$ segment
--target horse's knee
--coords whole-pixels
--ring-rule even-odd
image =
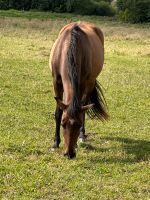
[[[61,119],[62,114],[62,110],[58,108],[57,108],[55,112],[55,119],[56,121],[60,121]]]

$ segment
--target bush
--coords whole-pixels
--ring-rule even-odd
[[[38,9],[39,7],[39,0],[32,0],[31,5],[31,9]]]
[[[107,16],[113,16],[115,13],[114,9],[113,9],[109,3],[101,0],[97,1],[99,0],[84,0],[80,1],[82,0],[77,0],[76,2],[75,0],[74,7],[74,11],[80,14],[94,15]]]
[[[66,12],[66,2],[69,0],[65,1],[67,0],[52,0],[52,11],[59,12]]]
[[[115,15],[115,11],[109,4],[109,3],[102,1],[98,3],[95,3],[95,8],[96,6],[95,10],[95,14],[97,15],[104,16],[114,16]]]
[[[39,7],[37,7],[39,10],[46,11],[50,10],[51,6],[51,1],[47,0],[38,0],[38,5],[37,6]],[[35,3],[36,3],[36,2],[35,1]]]
[[[30,10],[31,6],[31,1],[29,0],[22,0],[24,1],[18,0],[6,0],[7,4],[7,9],[11,9],[9,8],[20,10]],[[0,0],[0,4],[1,6],[1,2]]]
[[[136,2],[136,8],[134,14],[134,16],[132,16],[134,22],[143,22],[150,21],[150,1],[146,0],[144,0],[140,1],[142,0]]]
[[[110,4],[112,0],[0,0],[0,9],[9,9],[9,8],[13,9],[22,10],[28,10],[33,9],[45,11],[65,12],[75,12],[79,14],[94,15],[111,16],[115,14],[114,10]]]
[[[72,12],[74,0],[67,0],[65,5],[66,7],[66,11],[68,12]]]
[[[92,0],[77,0],[75,1],[74,2],[73,7],[73,11],[79,14],[91,15],[94,14],[95,9],[95,5],[90,1]]]
[[[9,0],[0,0],[0,9],[6,10],[9,9]]]
[[[150,1],[148,0],[119,0],[117,1],[118,13],[119,19],[126,22],[139,23],[146,22],[150,21]]]

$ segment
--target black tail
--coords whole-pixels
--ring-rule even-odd
[[[94,118],[96,117],[103,121],[108,119],[109,117],[109,116],[106,110],[107,106],[104,96],[103,92],[100,86],[100,84],[97,80],[95,83],[95,86],[90,96],[89,104],[90,103],[94,104],[95,105],[91,108],[93,109],[88,110],[88,112],[87,113],[90,118]]]
[[[71,115],[76,115],[80,108],[80,102],[78,92],[78,78],[77,65],[76,61],[77,49],[78,41],[80,37],[80,34],[82,31],[79,26],[75,25],[72,30],[71,32],[71,36],[70,45],[68,51],[68,73],[72,86],[73,92],[73,96],[72,101],[69,107],[69,111]]]

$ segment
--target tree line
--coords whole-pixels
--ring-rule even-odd
[[[130,22],[135,23],[150,22],[150,0],[119,0],[115,3],[117,3],[118,13],[119,18],[122,20],[126,22]]]
[[[61,12],[65,12],[76,13],[86,15],[93,15],[108,16],[112,16],[116,15],[122,20],[128,22],[136,23],[141,22],[146,22],[150,21],[150,0],[0,0],[0,9],[7,9],[28,10],[37,10],[44,11]]]

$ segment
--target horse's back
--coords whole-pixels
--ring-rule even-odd
[[[66,64],[67,66],[67,58],[65,61],[64,56],[66,55],[67,57],[67,52],[70,44],[71,36],[72,29],[76,26],[77,26],[81,29],[80,36],[80,41],[78,45],[78,52],[77,50],[78,58],[78,62],[79,64],[80,62],[83,73],[88,73],[92,74],[93,77],[97,77],[101,70],[102,70],[104,59],[104,39],[102,31],[99,28],[92,24],[85,22],[73,22],[63,27],[60,32],[58,38],[55,43],[52,49],[51,54],[51,61],[50,61],[52,64],[54,69],[51,71],[59,69],[63,62],[65,66]],[[63,68],[61,67],[60,71]]]
[[[102,32],[100,28],[97,27],[93,24],[86,22],[82,22],[78,21],[80,22],[75,22],[68,24],[62,28],[59,34],[59,35],[64,32],[64,31],[69,30],[71,31],[74,26],[76,25],[80,27],[82,31],[84,31],[92,40],[95,36],[96,33],[98,37],[99,37],[100,41],[102,44],[103,46],[104,44],[104,37]],[[92,39],[91,37],[92,35]]]
[[[99,74],[102,69],[104,61],[104,37],[102,32],[99,28],[92,24],[88,23],[81,23],[81,29],[87,34],[90,44],[89,49],[90,47],[91,55],[91,62],[92,76],[96,76],[97,77],[98,73]]]

